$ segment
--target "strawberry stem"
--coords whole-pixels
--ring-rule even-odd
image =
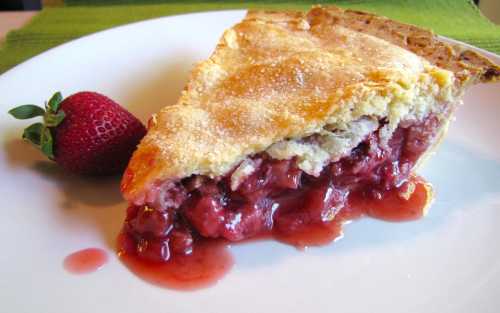
[[[40,146],[41,150],[49,159],[54,160],[53,145],[53,140],[51,132],[49,128],[45,126],[44,126],[41,131],[41,139]]]
[[[65,118],[65,114],[61,109],[60,111],[54,114],[50,114],[50,113],[45,114],[44,119],[45,125],[48,127],[55,127],[59,125],[63,120]]]
[[[60,110],[60,106],[63,100],[63,98],[60,92],[56,92],[45,105],[45,110],[41,107],[31,104],[22,105],[8,111],[14,118],[23,120],[41,116],[43,117],[43,122],[38,122],[31,125],[24,130],[22,137],[25,140],[31,143],[42,151],[49,159],[54,160],[54,142],[52,134],[52,129],[56,128],[65,118],[65,114],[63,110]]]

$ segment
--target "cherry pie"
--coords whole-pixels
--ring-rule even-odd
[[[428,31],[371,14],[334,7],[313,7],[308,13],[250,11],[244,20],[224,33],[211,57],[194,68],[189,81],[176,104],[167,106],[150,119],[147,133],[132,158],[122,180],[122,191],[129,204],[124,229],[128,242],[128,252],[150,261],[166,262],[175,255],[190,255],[202,238],[220,238],[230,241],[238,241],[273,232],[285,240],[297,233],[308,233],[314,226],[329,227],[356,215],[351,208],[356,205],[363,206],[363,200],[391,201],[392,216],[366,208],[363,213],[386,219],[414,219],[424,215],[430,189],[412,174],[425,156],[436,146],[445,133],[452,114],[466,87],[477,83],[499,80],[500,68],[485,58],[460,46],[447,44]],[[398,211],[398,202],[412,197],[416,190],[423,192],[418,209],[408,212]],[[290,239],[293,244],[308,244]]]

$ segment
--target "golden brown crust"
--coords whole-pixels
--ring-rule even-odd
[[[334,6],[326,8],[320,7],[314,7],[308,14],[308,19],[311,24],[329,21],[333,24],[342,26],[381,38],[410,51],[426,59],[430,62],[440,67],[454,72],[459,81],[464,83],[469,82],[473,83],[477,81],[486,82],[498,81],[500,78],[500,67],[487,58],[460,45],[447,43],[443,41],[431,31],[411,25],[388,19],[388,18],[365,12],[353,10],[345,10]]]
[[[384,40],[339,24],[353,14],[336,8],[315,7],[307,14],[299,12],[271,12],[251,11],[243,21],[225,32],[212,56],[194,68],[189,81],[177,104],[166,107],[152,119],[148,132],[130,161],[122,182],[122,191],[127,199],[134,201],[141,197],[150,184],[162,180],[176,180],[194,174],[213,176],[223,175],[246,156],[263,151],[272,144],[286,138],[299,138],[318,132],[326,123],[347,123],[366,115],[397,121],[414,108],[418,101],[435,105],[450,100],[450,94],[456,94],[460,85],[454,84],[454,75],[450,72],[431,65],[424,59],[392,43],[381,35]],[[477,76],[487,80],[486,74],[469,66],[463,73],[464,81],[474,81]],[[396,23],[386,19],[386,23]]]

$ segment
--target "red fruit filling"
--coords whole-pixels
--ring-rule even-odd
[[[422,122],[400,124],[386,145],[382,143],[378,131],[371,134],[347,156],[326,166],[318,177],[308,175],[298,168],[295,160],[276,160],[263,153],[252,156],[256,170],[242,181],[236,190],[231,190],[231,174],[215,179],[198,176],[191,177],[174,184],[170,182],[155,187],[157,192],[141,206],[130,205],[123,230],[128,242],[123,248],[127,252],[150,261],[166,262],[174,255],[188,255],[193,253],[193,244],[202,237],[215,238],[224,238],[230,241],[238,241],[258,235],[272,232],[283,238],[293,234],[306,232],[313,226],[327,227],[337,218],[343,214],[342,221],[349,215],[347,203],[350,194],[361,194],[362,198],[389,199],[388,191],[398,188],[404,189],[412,168],[421,155],[432,144],[441,123],[437,115],[430,115]],[[410,214],[405,218],[418,217]],[[380,213],[377,217],[385,218]]]

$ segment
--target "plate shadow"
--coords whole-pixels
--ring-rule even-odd
[[[23,140],[11,137],[6,139],[3,147],[6,154],[6,160],[9,166],[28,169],[48,183],[54,185],[59,194],[54,197],[58,209],[56,213],[64,218],[92,225],[101,233],[105,242],[109,247],[114,248],[114,242],[123,220],[126,205],[121,196],[119,188],[120,176],[96,178],[76,176],[64,171],[55,163],[44,158],[42,154]]]

